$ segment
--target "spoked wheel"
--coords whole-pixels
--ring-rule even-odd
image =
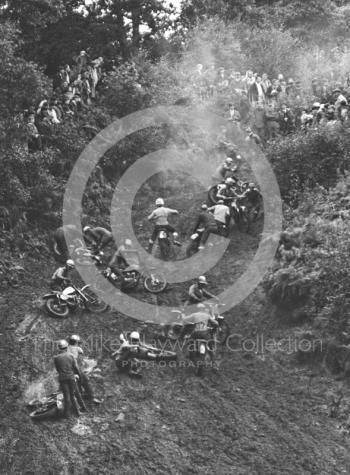
[[[154,294],[160,293],[165,290],[167,286],[167,282],[163,276],[152,273],[144,279],[144,283],[143,284],[145,289],[151,293],[156,293]]]
[[[47,299],[45,302],[45,307],[49,314],[55,317],[61,318],[65,318],[69,316],[69,312],[70,312],[69,308],[67,304],[59,301],[59,299],[58,299],[54,297]]]
[[[86,296],[87,300],[85,303],[86,308],[90,311],[93,312],[97,313],[101,313],[105,312],[108,308],[108,304],[107,304],[101,299],[90,289],[85,289],[84,292],[85,297]]]

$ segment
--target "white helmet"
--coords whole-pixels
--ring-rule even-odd
[[[164,200],[161,198],[157,198],[155,203],[157,207],[158,206],[164,206]]]
[[[198,281],[198,283],[203,283],[201,284],[207,285],[207,281],[205,276],[199,276]]]
[[[140,340],[140,336],[139,332],[135,331],[131,332],[130,336],[130,340],[134,340],[138,341]]]
[[[75,266],[75,264],[73,260],[72,259],[68,259],[66,262],[66,266],[70,268],[74,268]]]
[[[130,239],[126,239],[125,241],[125,245],[131,247],[132,245],[132,241]]]
[[[202,303],[198,303],[196,307],[198,308],[196,309],[204,309],[207,307]]]
[[[71,335],[69,339],[70,342],[74,342],[78,343],[81,342],[81,338],[77,335]]]
[[[224,200],[221,199],[217,201],[217,204],[224,204]]]
[[[59,349],[64,349],[68,348],[68,342],[65,340],[60,340],[58,344]]]
[[[255,187],[255,183],[251,182],[250,182],[248,186],[251,188],[254,188]]]
[[[232,178],[228,178],[225,180],[225,184],[229,185],[233,185],[235,182]]]
[[[87,233],[86,232],[91,229],[91,227],[89,226],[85,226],[83,229],[83,233]]]
[[[205,204],[202,204],[201,209],[203,210],[207,210],[208,208],[209,207]]]
[[[227,157],[225,161],[227,164],[231,164],[233,161],[234,160],[230,157]]]

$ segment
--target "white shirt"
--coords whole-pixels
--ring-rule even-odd
[[[147,218],[150,220],[154,220],[157,226],[158,225],[165,225],[169,224],[167,219],[169,215],[173,214],[177,214],[177,211],[169,208],[163,207],[159,207],[151,213],[151,215]]]
[[[213,210],[214,219],[217,221],[219,221],[221,223],[226,224],[226,217],[230,215],[230,212],[229,207],[223,204],[219,204],[214,206],[209,210]]]

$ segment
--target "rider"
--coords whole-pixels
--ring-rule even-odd
[[[230,208],[226,205],[225,205],[223,200],[221,198],[217,203],[217,204],[209,208],[208,207],[208,211],[212,212],[217,226],[218,231],[222,230],[222,228],[225,232],[226,236],[228,235],[228,227],[230,220]],[[204,240],[204,235],[202,239]]]
[[[59,354],[54,357],[54,364],[58,373],[60,388],[63,394],[64,400],[64,417],[68,418],[71,407],[73,406],[75,414],[79,417],[80,413],[75,398],[77,398],[80,407],[86,412],[86,408],[76,383],[76,379],[80,378],[81,374],[76,361],[73,355],[68,353],[68,342],[65,340],[61,340],[58,345],[59,349]]]
[[[106,247],[114,242],[113,236],[111,232],[106,229],[102,227],[98,227],[92,228],[89,226],[85,226],[83,230],[84,237],[88,244],[93,247],[96,252],[102,251]]]
[[[78,366],[80,368],[83,362],[83,356],[84,352],[80,345],[82,339],[77,335],[71,335],[69,339],[69,343],[67,351],[69,354],[73,355]],[[87,374],[80,370],[80,377],[77,383],[79,389],[81,393],[84,388],[88,400],[96,403],[97,404],[102,403],[98,399],[94,398],[93,391],[91,386]]]
[[[69,259],[66,262],[65,266],[61,267],[60,267],[56,270],[52,276],[50,286],[54,289],[58,288],[61,290],[65,288],[69,285],[71,279],[70,279],[69,275],[71,271],[75,268],[75,264],[73,260]]]
[[[237,166],[233,166],[233,158],[229,157],[227,157],[223,163],[219,166],[217,170],[216,175],[220,180],[225,180],[228,176],[232,176],[237,170]]]
[[[70,224],[59,227],[55,230],[53,234],[53,240],[58,252],[62,255],[63,258],[68,259],[69,253],[66,241],[66,237],[72,241],[78,238],[79,234],[78,228],[74,225],[68,225]]]
[[[140,339],[140,335],[138,331],[134,331],[130,333],[129,340],[125,339],[124,335],[121,335],[121,339],[122,345],[112,356],[118,355],[116,359],[116,364],[118,368],[121,372],[126,372],[130,376],[141,376],[140,373],[141,368],[140,359],[146,359],[155,360],[157,356],[146,348],[142,347]]]
[[[208,207],[206,204],[202,204],[201,207],[201,212],[198,217],[194,227],[193,228],[193,232],[192,234],[196,232],[201,232],[205,231],[208,227],[215,226],[216,226],[215,220],[213,216],[209,211],[208,213]]]
[[[186,336],[186,333],[191,340],[206,340],[208,343],[208,347],[209,353],[212,359],[214,359],[215,347],[215,343],[213,340],[213,334],[219,325],[217,321],[204,304],[200,303],[197,306],[198,311],[193,314],[183,318],[184,329],[182,337]],[[188,321],[188,325],[186,325],[186,321]],[[191,332],[188,335],[188,330]],[[191,325],[192,321],[194,323]]]
[[[126,239],[124,243],[118,249],[114,254],[108,266],[107,271],[108,272],[112,271],[121,276],[122,276],[122,270],[132,265],[138,266],[140,263],[139,255],[138,251],[133,248],[132,240]]]
[[[157,208],[148,216],[148,221],[155,221],[155,226],[150,240],[149,241],[149,246],[148,250],[151,254],[155,239],[157,238],[158,233],[162,228],[172,233],[174,239],[173,243],[177,245],[181,245],[177,240],[178,234],[174,228],[168,222],[168,217],[171,215],[177,215],[180,213],[176,210],[164,207],[164,201],[162,198],[158,198],[155,203]]]
[[[229,200],[232,201],[236,198],[238,198],[238,193],[237,195],[236,187],[237,179],[229,177],[224,181],[226,182],[222,185],[218,185],[218,187],[217,198],[218,198],[225,201]]]
[[[248,187],[241,196],[238,196],[238,198],[242,199],[246,198],[249,204],[254,215],[257,215],[259,211],[261,200],[261,193],[253,182],[249,182]]]
[[[205,276],[199,276],[199,277],[196,283],[192,284],[189,289],[188,296],[189,294],[188,304],[193,304],[197,303],[197,304],[207,299],[212,299],[212,298],[218,301],[219,299],[214,295],[207,291],[205,288],[208,284]]]

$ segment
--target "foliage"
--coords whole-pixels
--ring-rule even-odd
[[[242,32],[242,49],[247,57],[248,64],[261,74],[266,72],[272,78],[277,77],[282,71],[284,75],[293,77],[295,73],[295,65],[297,57],[299,53],[297,40],[287,31],[273,27],[261,29],[260,28],[244,29]]]
[[[47,78],[34,63],[28,62],[17,56],[18,31],[9,23],[0,24],[0,54],[1,58],[0,69],[0,93],[1,115],[0,122],[4,128],[4,123],[13,118],[15,114],[32,105],[41,98],[45,96],[50,89],[50,83]]]
[[[283,198],[293,205],[296,205],[300,200],[302,191],[313,188],[317,185],[321,185],[328,188],[336,184],[339,169],[347,169],[350,165],[350,154],[349,150],[350,140],[350,132],[346,129],[336,132],[332,132],[322,129],[310,131],[306,134],[302,132],[282,138],[268,146],[267,155],[275,171]]]

